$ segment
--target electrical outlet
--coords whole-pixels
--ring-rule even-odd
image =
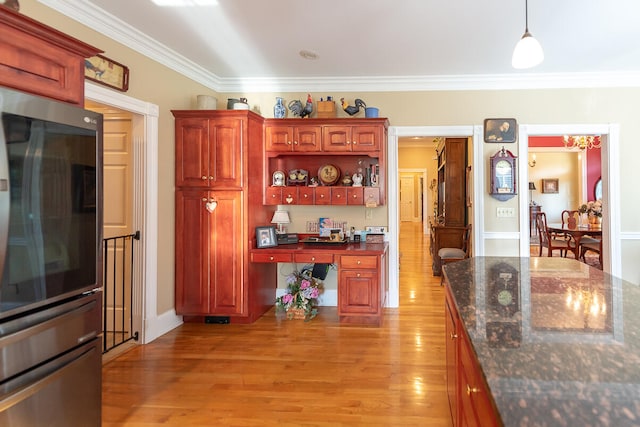
[[[365,219],[370,220],[372,219],[373,215],[373,210],[369,208],[365,208]]]

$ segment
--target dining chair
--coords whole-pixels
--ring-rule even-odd
[[[586,262],[585,256],[587,252],[591,251],[596,252],[599,256],[599,264],[602,269],[602,239],[594,239],[590,238],[593,242],[590,241],[586,242],[581,241],[580,246],[580,259],[584,262]]]
[[[468,258],[470,254],[470,244],[472,225],[470,224],[465,227],[462,242],[461,248],[449,247],[444,247],[439,249],[438,254],[439,257],[443,266],[449,263],[462,260]],[[441,273],[441,287],[443,283],[444,273]]]
[[[553,256],[553,251],[560,250],[561,256],[566,257],[568,250],[575,250],[575,242],[569,236],[563,235],[556,235],[548,231],[547,225],[546,214],[542,212],[536,216],[536,223],[538,227],[540,246],[539,256],[542,256],[543,248],[547,248],[549,257]]]
[[[563,227],[566,225],[570,228],[574,228],[579,225],[580,217],[580,212],[577,210],[563,210],[561,215],[561,219]]]

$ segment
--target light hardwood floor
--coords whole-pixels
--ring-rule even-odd
[[[271,311],[251,325],[221,325],[185,324],[145,346],[137,346],[103,365],[103,426],[396,426],[450,427],[451,423],[445,386],[444,296],[439,277],[432,277],[427,236],[422,236],[420,223],[402,223],[400,238],[401,263],[400,280],[400,309],[386,309],[384,322],[381,328],[339,325],[335,307],[321,307],[319,316],[310,322],[281,320]]]

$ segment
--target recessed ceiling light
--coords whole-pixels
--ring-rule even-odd
[[[299,53],[300,56],[305,59],[311,60],[315,60],[319,58],[319,56],[315,53],[311,51],[307,50],[301,50]]]

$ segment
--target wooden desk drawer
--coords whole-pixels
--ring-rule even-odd
[[[294,253],[294,262],[299,263],[325,263],[329,264],[333,263],[333,254],[329,253]]]
[[[365,256],[344,255],[340,257],[340,268],[349,268],[372,269],[376,269],[378,266],[378,257],[373,255]]]
[[[251,253],[251,261],[261,263],[276,263],[280,262],[285,263],[292,263],[292,255],[289,253],[281,253],[265,252],[263,253]]]

